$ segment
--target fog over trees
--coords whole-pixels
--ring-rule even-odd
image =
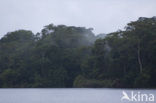
[[[0,39],[0,88],[17,87],[52,87],[52,88],[56,87],[61,88],[68,87],[92,87],[127,88],[156,88],[156,22],[156,17],[149,18],[141,17],[136,21],[128,23],[124,30],[120,30],[108,34],[104,34],[96,35],[92,32],[93,28],[77,27],[73,26],[59,25],[50,24],[46,26],[38,33],[34,35],[31,31],[25,30],[19,30],[11,32],[8,32],[5,36]]]

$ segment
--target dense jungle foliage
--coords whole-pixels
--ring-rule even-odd
[[[0,88],[21,87],[19,88],[28,87],[52,87],[52,88],[56,87],[61,88],[68,87],[97,87],[130,88],[156,88],[156,17],[149,18],[141,17],[136,21],[128,23],[124,30],[119,30],[113,33],[96,35],[92,32],[93,28],[77,27],[73,26],[57,25],[58,26],[51,24],[46,26],[42,29],[40,33],[34,34],[30,31],[26,30],[19,30],[12,32],[8,32],[5,36],[0,39]]]

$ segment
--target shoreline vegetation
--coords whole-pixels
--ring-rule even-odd
[[[93,28],[77,27],[74,26],[58,25],[49,24],[42,29],[40,33],[34,34],[30,31],[26,30],[18,30],[13,32],[9,32],[0,39],[0,88],[73,88],[137,88],[141,88],[145,89],[156,88],[156,17],[147,18],[145,17],[140,17],[137,21],[133,21],[127,24],[124,30],[120,30],[107,34],[102,34],[96,35],[92,32]]]

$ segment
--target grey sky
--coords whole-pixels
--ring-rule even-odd
[[[93,27],[96,34],[101,33],[107,33],[115,31],[124,28],[124,27],[128,22],[132,21],[137,20],[137,18],[142,16],[145,17],[149,17],[156,16],[156,0],[0,0],[0,37],[1,37],[8,32],[20,29],[32,30],[34,33],[39,32],[43,27],[44,26],[49,24],[52,23],[56,25],[61,24],[77,26]]]

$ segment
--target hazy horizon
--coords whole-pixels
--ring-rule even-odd
[[[135,21],[140,17],[151,17],[156,16],[156,11],[155,13],[156,7],[156,1],[154,0],[134,0],[136,1],[128,0],[117,0],[119,1],[111,0],[107,1],[97,0],[91,0],[93,1],[85,0],[39,0],[41,1],[35,0],[1,0],[0,3],[0,12],[1,14],[0,21],[2,25],[0,31],[0,37],[1,37],[7,33],[13,31],[21,29],[31,30],[34,33],[40,32],[43,27],[48,24],[52,23],[55,25],[63,24],[69,26],[80,26],[88,28],[92,27],[93,28],[94,28],[93,32],[96,34],[103,33],[109,33],[115,31],[119,29],[123,29],[125,25],[131,21]]]

